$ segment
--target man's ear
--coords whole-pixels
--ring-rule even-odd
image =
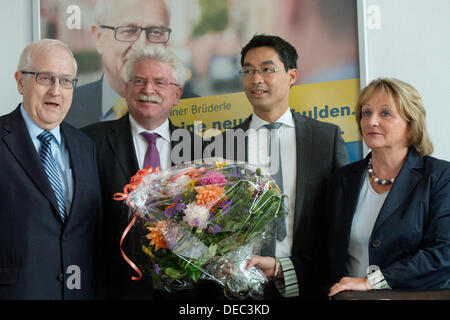
[[[104,51],[104,36],[102,31],[100,27],[96,25],[92,25],[91,28],[91,33],[94,39],[97,51],[99,55],[103,55],[102,54]]]
[[[24,85],[23,80],[24,82],[24,77],[22,73],[20,71],[16,71],[14,75],[17,84],[18,90],[21,95],[23,95],[23,89]]]
[[[294,85],[296,83],[298,76],[298,70],[296,69],[290,69],[288,70],[289,84],[290,86]]]
[[[183,89],[180,85],[178,88],[177,86],[176,96],[177,100],[177,104],[181,97],[183,92]]]

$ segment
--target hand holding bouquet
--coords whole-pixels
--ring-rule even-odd
[[[208,159],[177,166],[165,172],[155,171],[151,168],[140,170],[116,200],[126,199],[135,219],[144,219],[145,242],[141,249],[148,255],[152,268],[152,277],[155,288],[171,292],[177,290],[192,287],[200,278],[211,279],[222,285],[231,294],[239,297],[262,298],[263,286],[267,280],[262,271],[253,267],[246,270],[245,265],[252,255],[258,253],[262,246],[273,239],[273,223],[277,218],[285,216],[284,197],[270,176],[261,174],[261,170],[244,163],[228,163],[221,159]]]

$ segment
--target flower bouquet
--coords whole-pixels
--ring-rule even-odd
[[[243,298],[261,298],[267,280],[261,270],[254,267],[246,269],[246,263],[251,256],[258,253],[267,242],[273,240],[274,234],[273,227],[275,219],[285,216],[287,212],[284,203],[284,198],[274,180],[268,175],[262,174],[262,170],[243,163],[226,162],[222,159],[206,159],[180,165],[163,172],[149,168],[139,171],[124,189],[124,193],[115,194],[116,200],[125,200],[131,209],[133,219],[124,234],[122,240],[137,219],[142,219],[145,237],[142,249],[149,259],[154,288],[170,292],[193,287],[200,278],[213,280],[222,285],[227,292],[236,297]],[[141,276],[141,271],[121,252],[123,256]]]

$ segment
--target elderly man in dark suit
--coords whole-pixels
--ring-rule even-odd
[[[179,58],[171,51],[164,47],[147,46],[135,51],[128,59],[127,66],[126,98],[129,108],[129,113],[117,120],[96,123],[81,129],[93,139],[97,147],[99,171],[102,188],[105,216],[107,223],[107,241],[110,246],[108,253],[109,258],[108,271],[111,280],[109,290],[111,298],[122,299],[154,299],[151,282],[146,271],[141,281],[134,281],[130,278],[137,274],[125,261],[121,255],[119,248],[120,239],[128,223],[128,207],[123,203],[113,200],[113,194],[121,191],[137,171],[148,166],[165,170],[176,164],[192,160],[194,157],[201,158],[202,137],[192,135],[189,131],[174,126],[168,118],[171,110],[178,102],[182,94],[187,75],[184,67]],[[124,253],[135,263],[144,268],[146,264],[139,245],[140,235],[132,232],[127,235],[123,244]]]
[[[100,291],[101,279],[98,275],[101,268],[102,247],[101,198],[94,144],[87,136],[63,121],[71,104],[77,66],[71,51],[65,44],[57,40],[44,39],[31,44],[25,48],[21,56],[15,77],[23,102],[11,113],[0,117],[0,294],[0,299],[93,299]]]
[[[276,240],[264,248],[261,256],[255,256],[249,260],[247,267],[256,266],[262,268],[267,276],[274,277],[279,291],[284,297],[302,296],[308,298],[317,297],[317,284],[313,273],[318,270],[315,255],[322,233],[326,233],[326,229],[323,225],[323,198],[326,194],[327,183],[334,170],[348,163],[348,155],[338,126],[321,122],[289,112],[289,89],[296,81],[298,76],[297,65],[298,56],[295,48],[278,36],[262,35],[255,35],[241,51],[241,74],[246,95],[253,107],[253,114],[234,130],[223,134],[226,157],[263,165],[270,153],[270,172],[283,192],[288,196],[287,206],[290,211],[285,220],[276,221]],[[272,290],[273,297],[279,297],[277,290]],[[222,143],[214,141],[214,148]],[[229,151],[234,151],[232,156]]]

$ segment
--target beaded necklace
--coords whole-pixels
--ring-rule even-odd
[[[394,178],[387,180],[382,180],[375,176],[375,174],[373,170],[372,160],[370,157],[368,164],[368,171],[369,177],[371,177],[374,181],[375,182],[380,185],[389,185],[394,183],[395,179],[396,178]]]

